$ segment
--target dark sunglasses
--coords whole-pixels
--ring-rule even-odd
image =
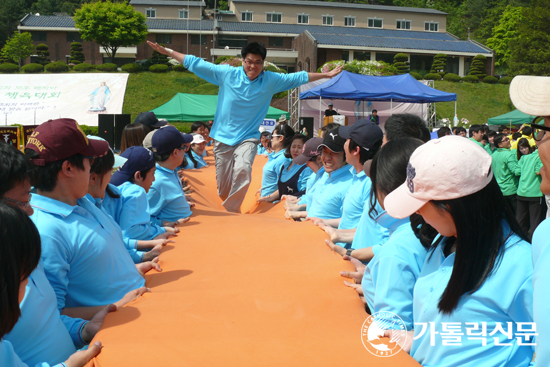
[[[545,135],[546,131],[550,131],[550,127],[548,127],[544,125],[540,125],[534,122],[541,118],[545,117],[537,116],[530,125],[532,129],[537,131],[533,131],[533,136],[535,141],[541,141]]]

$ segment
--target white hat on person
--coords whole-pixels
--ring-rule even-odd
[[[204,138],[201,134],[193,133],[192,132],[193,139],[191,143],[192,144],[199,144],[206,141],[205,140]]]
[[[470,140],[459,136],[447,136],[442,138],[431,140],[416,149],[410,158],[407,168],[407,178],[404,184],[386,196],[384,203],[384,208],[390,216],[400,219],[410,216],[431,200],[449,200],[467,196],[479,191],[489,184],[493,176],[491,165],[492,158],[485,150]]]
[[[550,116],[550,77],[544,76],[529,76],[521,75],[513,78],[509,89],[511,101],[517,109],[524,113],[535,116]]]

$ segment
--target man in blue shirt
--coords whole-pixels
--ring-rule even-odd
[[[236,68],[229,65],[214,65],[194,56],[180,53],[148,41],[149,45],[159,53],[170,56],[183,64],[185,68],[207,81],[220,87],[216,115],[210,135],[215,141],[214,146],[218,192],[226,209],[232,212],[239,212],[250,183],[252,165],[257,152],[260,125],[267,113],[273,94],[295,88],[303,84],[324,78],[332,78],[343,70],[339,67],[327,73],[308,73],[304,71],[290,74],[281,74],[262,71],[267,52],[265,47],[255,42],[245,45],[241,51],[243,67]]]
[[[343,247],[350,249],[353,236],[361,218],[365,204],[368,204],[371,188],[370,178],[367,177],[363,169],[364,162],[372,159],[382,145],[383,133],[381,129],[373,122],[366,120],[360,120],[351,126],[341,126],[338,131],[342,138],[347,139],[344,148],[347,163],[351,166],[350,170],[353,175],[353,179],[352,184],[344,200],[342,217],[337,219],[329,220],[320,220],[317,218],[311,218],[314,222],[322,228],[330,235],[334,236],[335,228],[339,228],[336,232],[341,233],[343,238],[347,240],[347,244],[342,241],[336,244]],[[380,231],[379,236],[382,236],[382,230],[379,226]]]
[[[156,164],[155,179],[147,194],[151,218],[152,223],[162,226],[172,226],[184,223],[192,214],[190,206],[185,197],[180,179],[177,173],[177,168],[182,164],[187,146],[193,139],[191,135],[181,133],[173,126],[166,126],[158,130],[152,137],[152,148]]]
[[[15,352],[24,363],[30,366],[34,366],[42,362],[46,362],[52,365],[67,360],[77,349],[90,342],[99,329],[106,314],[117,309],[112,305],[108,306],[97,314],[91,322],[62,315],[58,311],[55,292],[46,277],[41,261],[30,275],[25,290],[25,296],[20,302],[21,316],[11,331],[2,338],[12,344]],[[33,215],[33,210],[30,204],[31,190],[29,171],[32,168],[28,159],[19,151],[12,146],[0,142],[0,202],[19,207],[29,215]]]
[[[328,131],[319,149],[323,149],[321,155],[325,171],[324,180],[318,182],[318,186],[312,194],[312,198],[311,205],[308,205],[307,212],[308,217],[315,217],[323,219],[334,219],[341,218],[343,205],[344,200],[353,180],[353,175],[345,159],[344,147],[346,140],[339,135],[338,129]]]
[[[57,307],[63,314],[88,320],[110,303],[119,304],[128,295],[140,295],[145,291],[143,274],[153,268],[160,270],[156,261],[135,265],[126,250],[122,241],[116,234],[116,229],[110,219],[90,201],[85,197],[88,189],[91,162],[95,157],[104,155],[109,148],[108,143],[100,140],[89,140],[73,118],[44,121],[29,138],[24,154],[33,161],[35,167],[31,175],[31,182],[37,190],[31,201],[34,211],[31,218],[37,227],[42,241],[42,262],[47,277],[55,292],[57,299]]]

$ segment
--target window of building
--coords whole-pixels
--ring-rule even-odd
[[[425,31],[438,32],[439,28],[439,23],[433,22],[424,22],[425,26]]]
[[[272,12],[274,13],[266,13],[266,22],[281,23],[282,21],[282,13],[276,13]]]
[[[383,19],[373,18],[368,18],[368,27],[371,28],[382,28],[383,26]]]
[[[189,12],[187,10],[183,9],[181,10],[179,10],[179,19],[188,19],[189,17]]]
[[[171,39],[172,35],[170,34],[156,34],[156,42],[160,44],[171,44]]]
[[[241,13],[241,20],[244,22],[252,22],[253,20],[253,12],[245,11]]]
[[[394,55],[395,57],[396,53],[386,53],[376,52],[376,60],[385,62],[389,64],[393,64],[394,60]]]
[[[342,51],[342,60],[347,61],[352,61],[349,58],[349,56],[350,52],[348,51]]]
[[[399,29],[410,30],[411,28],[411,23],[413,23],[409,20],[397,20],[396,28]]]
[[[268,43],[269,47],[283,47],[284,40],[283,37],[269,37]]]
[[[322,18],[322,23],[323,25],[327,25],[332,26],[334,23],[334,16],[330,15],[323,15]]]
[[[77,32],[67,32],[66,34],[66,38],[67,42],[82,42],[83,40],[81,38],[79,33]]]
[[[223,48],[224,47],[242,48],[244,46],[248,44],[248,38],[245,36],[238,36],[220,35],[219,39],[218,40],[218,46]]]
[[[348,16],[346,17],[344,17],[344,25],[347,27],[355,27],[356,23],[356,17]]]
[[[156,9],[148,8],[150,9],[146,9],[146,17],[149,18],[156,18]]]
[[[47,32],[43,31],[38,31],[40,32],[33,32],[31,33],[31,37],[32,41],[47,41]]]
[[[363,61],[367,61],[371,59],[371,52],[369,51],[354,51],[354,59],[356,60]]]
[[[207,36],[205,35],[191,35],[191,44],[193,45],[197,45],[201,44],[202,45],[206,45],[207,43]]]
[[[298,14],[298,19],[297,17],[298,23],[299,24],[309,24],[309,14]]]

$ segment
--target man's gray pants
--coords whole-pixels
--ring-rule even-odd
[[[248,139],[234,146],[227,145],[218,141],[215,142],[213,150],[215,159],[216,175],[218,190],[218,194],[223,201],[223,205],[227,211],[234,212],[240,212],[240,208],[247,192],[251,181],[251,177],[252,165],[256,156],[257,152],[258,139]]]

